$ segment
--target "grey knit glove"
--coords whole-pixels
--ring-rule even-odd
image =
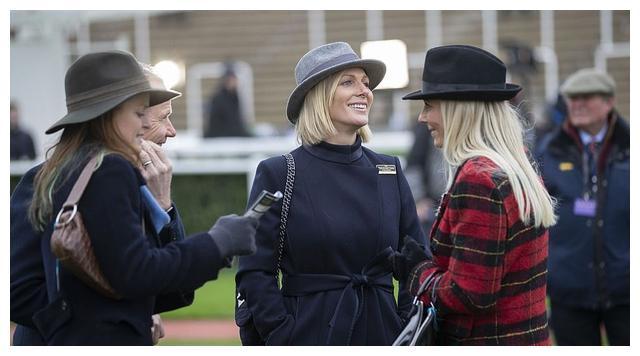
[[[251,217],[240,216],[233,214],[220,217],[208,232],[216,244],[220,251],[222,257],[231,257],[235,255],[250,255],[256,253],[256,246],[255,239],[256,229],[258,225],[258,220]]]

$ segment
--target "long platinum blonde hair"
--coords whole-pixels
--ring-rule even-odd
[[[443,155],[448,165],[447,188],[453,184],[455,170],[469,158],[480,156],[484,156],[492,160],[503,170],[510,182],[519,208],[520,218],[528,226],[533,219],[533,225],[537,227],[542,226],[546,228],[555,224],[557,218],[554,213],[555,201],[546,190],[535,168],[528,158],[524,142],[525,131],[518,113],[507,101],[491,102],[452,101],[442,100],[440,106],[444,130]]]

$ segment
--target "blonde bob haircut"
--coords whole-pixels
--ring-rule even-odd
[[[528,226],[532,221],[534,226],[546,228],[555,224],[556,218],[554,211],[555,201],[546,190],[536,170],[528,158],[524,142],[525,131],[520,117],[514,107],[506,101],[490,102],[449,101],[442,100],[440,106],[444,132],[443,155],[448,165],[448,174],[447,187],[452,186],[455,169],[472,157],[485,156],[497,164],[505,173],[512,187],[519,209],[520,219]]]
[[[336,90],[339,84],[340,79],[344,71],[341,71],[326,78],[313,87],[306,95],[297,121],[295,126],[298,142],[309,145],[314,145],[336,134],[337,131],[332,121],[329,113],[329,109],[333,101]],[[368,142],[372,134],[367,124],[356,131],[361,138],[363,142]]]

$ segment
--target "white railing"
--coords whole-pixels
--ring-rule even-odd
[[[172,162],[174,175],[208,174],[245,174],[247,178],[247,187],[249,188],[253,180],[256,167],[263,159],[290,151],[298,146],[294,135],[271,137],[233,138],[215,138],[205,139],[191,136],[180,133],[176,139],[170,139],[164,147],[166,153]],[[400,131],[396,132],[382,132],[374,133],[372,140],[364,145],[377,152],[403,156],[409,151],[414,139],[411,131]],[[10,175],[15,176],[22,175],[29,169],[42,161],[42,157],[33,161],[11,161],[10,166]]]

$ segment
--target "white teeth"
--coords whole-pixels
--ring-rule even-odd
[[[348,106],[353,108],[357,110],[366,110],[366,107],[368,107],[364,104],[349,104]]]

